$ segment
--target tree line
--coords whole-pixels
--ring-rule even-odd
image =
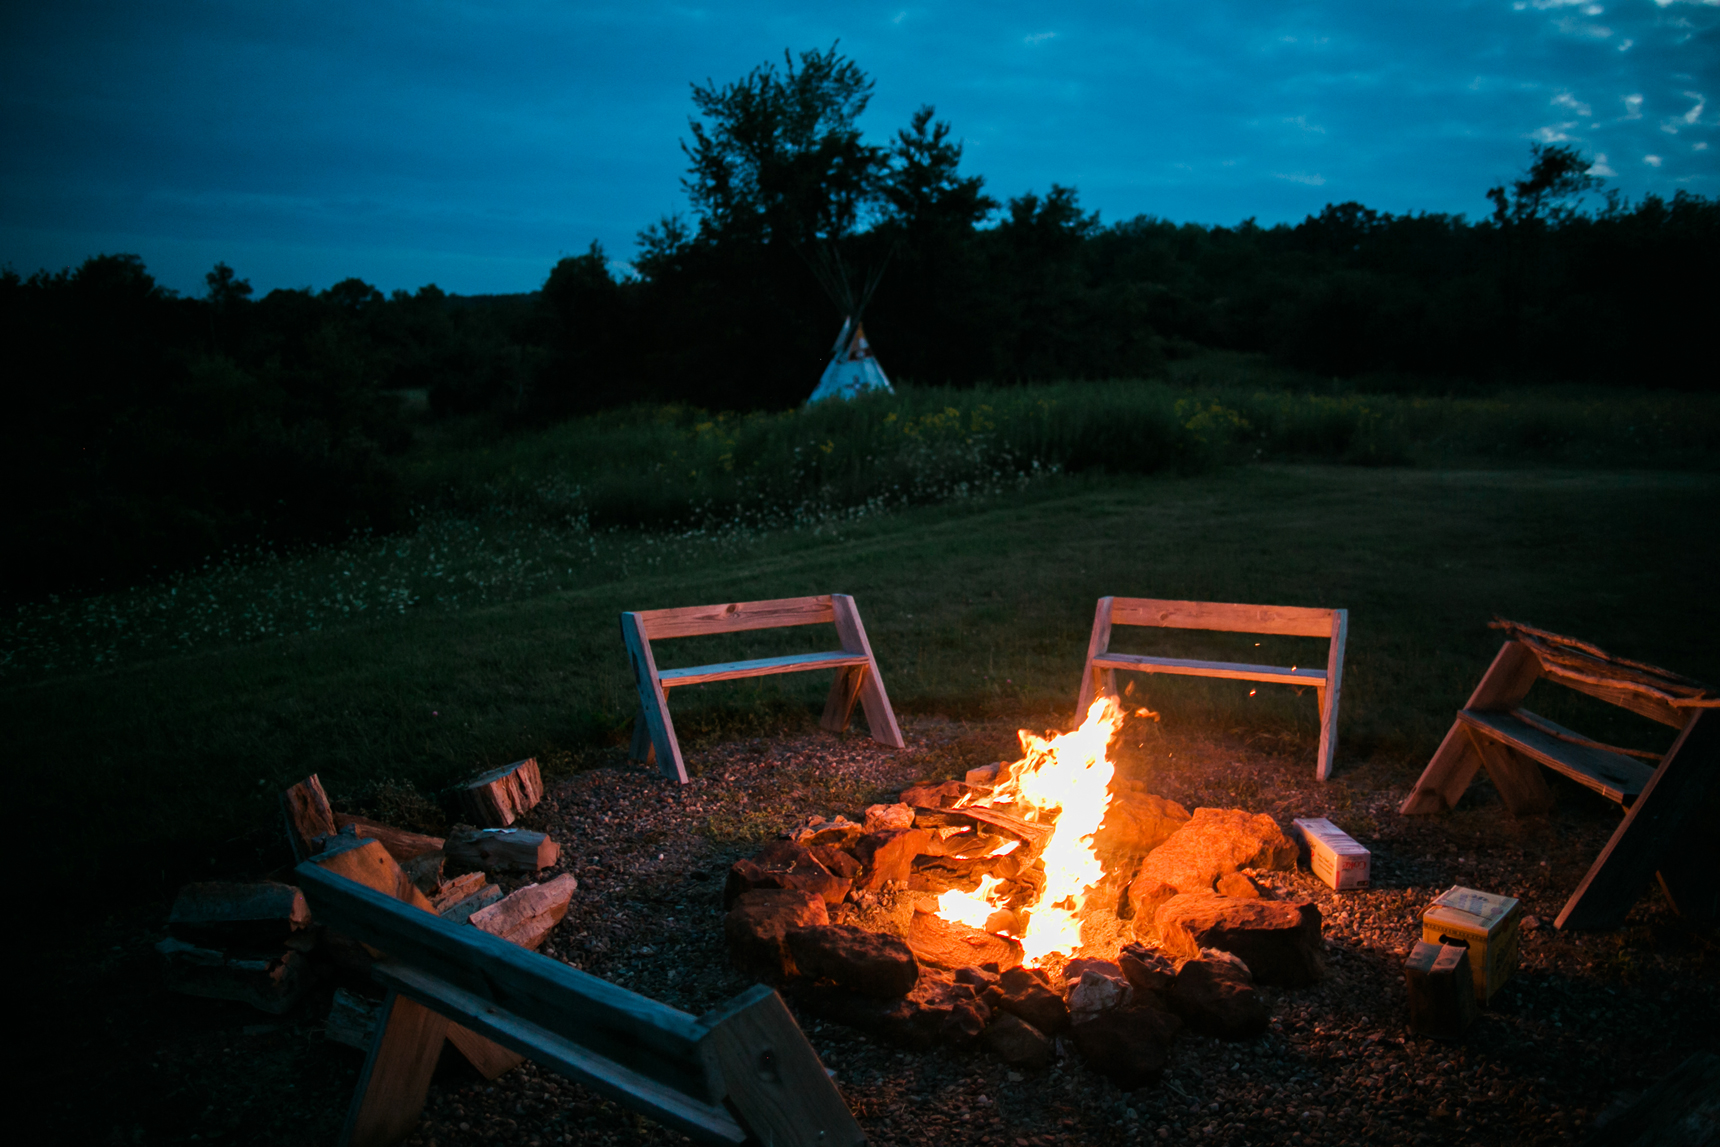
[[[1574,148],[1535,145],[1523,177],[1489,191],[1491,216],[1378,212],[1356,203],[1334,204],[1296,224],[1209,226],[1143,216],[1107,225],[1066,185],[998,201],[966,170],[952,127],[925,106],[885,144],[870,143],[858,128],[873,82],[834,47],[763,65],[728,85],[695,85],[684,182],[691,216],[670,216],[643,229],[630,269],[619,269],[599,245],[555,264],[536,293],[463,299],[432,287],[386,295],[357,278],[320,290],[275,290],[260,298],[229,266],[214,267],[199,298],[160,287],[136,255],[100,255],[64,272],[0,273],[0,332],[10,355],[5,438],[14,541],[33,558],[7,564],[8,596],[77,590],[177,566],[252,540],[304,541],[399,528],[408,510],[397,461],[412,441],[401,392],[426,393],[431,417],[486,416],[504,424],[535,424],[645,400],[740,411],[796,406],[816,384],[850,296],[882,273],[865,317],[869,338],[892,377],[930,384],[1142,377],[1199,346],[1256,351],[1325,376],[1388,375],[1453,383],[1538,380],[1685,388],[1714,386],[1706,330],[1716,307],[1720,201],[1686,193],[1628,202],[1600,187]]]

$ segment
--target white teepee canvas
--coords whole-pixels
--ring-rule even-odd
[[[886,393],[893,393],[893,388],[865,338],[863,326],[846,318],[832,351],[832,358],[825,370],[817,387],[807,401],[808,406],[832,397],[851,398],[859,394],[880,390]]]

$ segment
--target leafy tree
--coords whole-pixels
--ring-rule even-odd
[[[910,233],[957,230],[965,231],[984,221],[999,205],[983,192],[984,177],[959,175],[962,145],[949,142],[951,127],[946,121],[934,121],[935,108],[925,104],[915,114],[908,129],[900,129],[889,155],[890,167],[881,181],[881,193],[889,205],[891,221]]]
[[[1532,161],[1525,177],[1512,182],[1509,197],[1502,185],[1491,188],[1485,193],[1494,206],[1494,222],[1501,226],[1566,221],[1576,212],[1575,200],[1601,186],[1602,180],[1590,173],[1591,163],[1574,146],[1531,143]]]

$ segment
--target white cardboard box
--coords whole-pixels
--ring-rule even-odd
[[[1307,851],[1310,866],[1315,875],[1335,890],[1344,890],[1367,887],[1370,881],[1371,853],[1325,818],[1305,818],[1293,820],[1293,831]]]

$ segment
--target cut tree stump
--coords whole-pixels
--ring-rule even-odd
[[[457,826],[444,845],[448,858],[461,866],[493,872],[535,872],[554,864],[559,857],[559,844],[542,833],[526,829],[508,828],[491,828],[477,829],[470,826]]]
[[[309,857],[311,862],[365,886],[428,911],[434,911],[429,901],[418,889],[379,840],[340,833],[326,838],[322,852]]]
[[[542,799],[543,789],[539,768],[535,758],[527,758],[504,767],[487,772],[470,782],[462,793],[463,804],[479,825],[493,827],[507,827]]]
[[[571,896],[578,886],[576,878],[570,874],[564,874],[545,884],[530,884],[471,914],[467,923],[526,949],[537,950],[552,929],[566,914]]]
[[[301,863],[316,851],[313,842],[319,837],[333,835],[337,830],[330,804],[317,775],[313,774],[285,791],[282,799],[288,837],[297,861]]]

